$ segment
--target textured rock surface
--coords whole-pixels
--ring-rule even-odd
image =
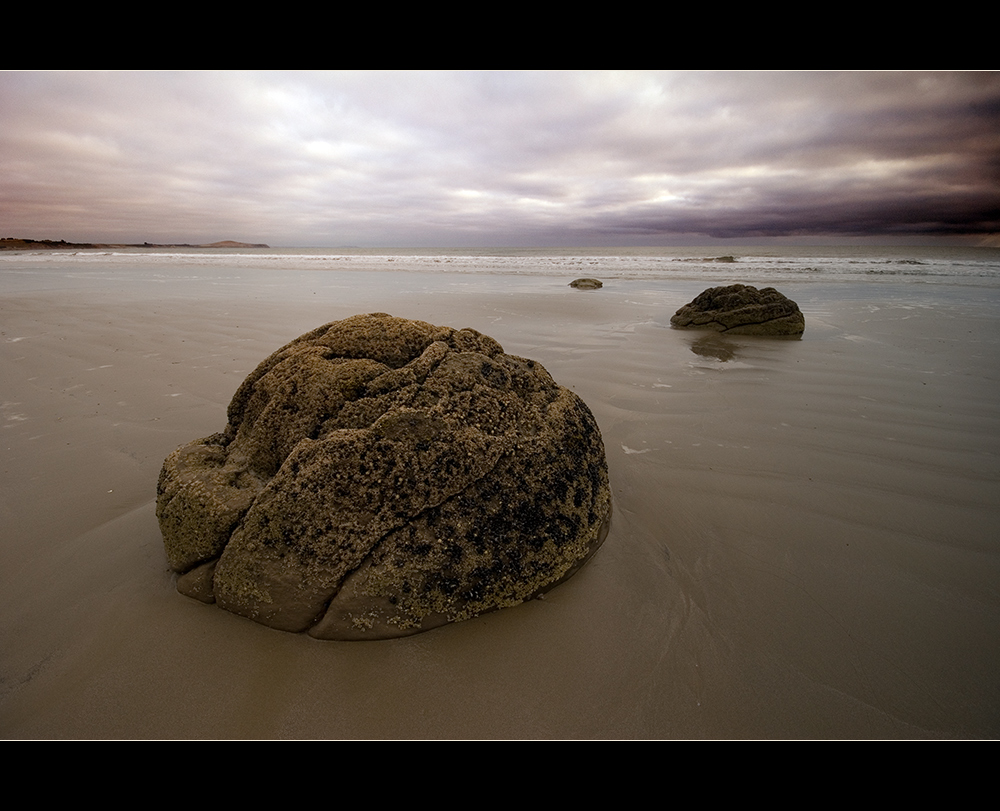
[[[592,278],[579,278],[569,283],[569,286],[579,289],[591,290],[592,289],[599,289],[603,287],[603,284],[600,280]]]
[[[530,599],[573,574],[605,540],[611,509],[606,460],[599,430],[587,406],[535,362],[505,354],[498,342],[471,329],[459,330],[372,313],[335,322],[305,334],[265,359],[235,392],[225,431],[184,445],[166,459],[158,483],[157,512],[170,565],[178,572],[179,591],[268,625],[330,639],[371,639],[406,635]]]
[[[758,289],[749,285],[735,284],[705,290],[691,302],[678,310],[671,319],[671,324],[676,328],[707,329],[733,334],[754,335],[787,336],[802,335],[806,324],[798,305],[773,288]]]

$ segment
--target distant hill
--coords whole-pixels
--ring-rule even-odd
[[[92,249],[127,248],[269,248],[269,245],[261,243],[246,243],[228,240],[207,244],[191,244],[181,243],[159,244],[154,243],[130,244],[96,243],[73,243],[62,240],[38,240],[26,238],[9,238],[0,238],[0,250]]]
[[[199,245],[194,247],[209,248],[269,248],[270,246],[266,244],[258,244],[246,243],[228,240],[216,242],[215,243]]]

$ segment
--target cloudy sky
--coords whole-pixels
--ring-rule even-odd
[[[0,72],[0,235],[74,241],[199,242],[233,239],[282,246],[597,246],[783,242],[832,243],[855,242],[1000,244],[1000,73],[616,72],[82,72]]]

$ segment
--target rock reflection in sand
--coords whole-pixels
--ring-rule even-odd
[[[735,359],[738,346],[735,342],[726,339],[717,333],[710,333],[704,335],[693,342],[691,346],[691,351],[699,356],[716,359],[722,362],[726,362]]]

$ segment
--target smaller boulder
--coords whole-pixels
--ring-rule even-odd
[[[804,317],[796,303],[771,287],[760,289],[745,284],[734,284],[707,289],[690,302],[679,309],[671,319],[671,325],[676,328],[712,330],[722,333],[742,335],[786,336],[802,335],[805,327]]]
[[[571,282],[569,286],[579,289],[589,290],[602,288],[603,284],[600,280],[592,278],[580,278]]]

